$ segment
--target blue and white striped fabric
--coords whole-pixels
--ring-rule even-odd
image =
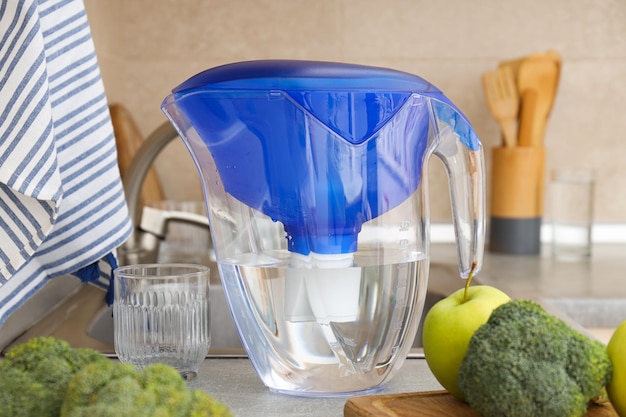
[[[48,279],[72,273],[84,281],[107,287],[116,259],[110,254],[129,237],[131,228],[118,169],[115,142],[106,99],[84,6],[81,0],[0,0],[0,326],[15,309],[43,286]]]

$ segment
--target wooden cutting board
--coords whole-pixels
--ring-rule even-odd
[[[481,417],[466,404],[456,399],[446,391],[432,391],[430,392],[423,392],[355,397],[348,400],[344,408],[344,417]],[[619,417],[611,405],[607,403],[603,405],[591,405],[585,417]]]

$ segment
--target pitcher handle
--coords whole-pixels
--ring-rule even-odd
[[[439,120],[436,129],[438,137],[436,141],[437,145],[432,152],[443,162],[448,177],[453,221],[456,239],[460,275],[463,279],[467,278],[474,262],[476,263],[474,275],[480,271],[483,259],[485,234],[485,196],[484,155],[482,146],[473,131],[469,131],[472,135],[467,136],[468,130],[462,131]]]

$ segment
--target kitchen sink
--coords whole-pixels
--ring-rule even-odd
[[[551,297],[542,300],[543,307],[551,313],[563,319],[579,330],[588,334],[607,344],[615,329],[622,321],[626,320],[626,298],[593,298],[571,297]]]

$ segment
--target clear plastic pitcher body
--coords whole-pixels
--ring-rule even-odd
[[[263,61],[234,64],[205,71],[182,84],[163,102],[163,110],[176,127],[190,151],[202,177],[213,242],[227,299],[244,347],[263,382],[273,390],[301,395],[333,395],[376,390],[402,365],[417,331],[427,289],[429,254],[428,194],[425,165],[432,154],[439,156],[447,167],[459,250],[460,275],[466,277],[474,261],[481,266],[484,231],[482,149],[468,122],[440,91],[418,77],[390,70],[341,64],[289,61]]]

